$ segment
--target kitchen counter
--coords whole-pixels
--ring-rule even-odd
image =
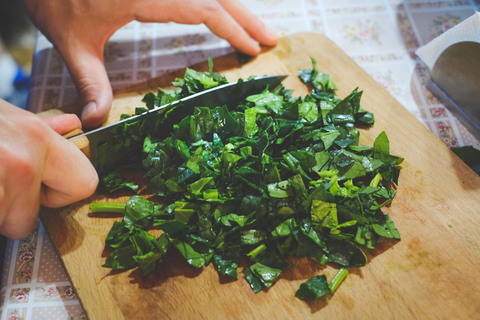
[[[425,89],[426,71],[418,63],[414,53],[416,49],[473,14],[475,10],[480,10],[480,1],[455,0],[449,1],[413,1],[375,0],[363,1],[359,6],[355,0],[324,1],[316,0],[300,0],[294,4],[287,0],[247,0],[241,1],[281,36],[304,31],[323,33],[331,39],[397,99],[407,109],[450,148],[468,145],[480,148],[480,143]],[[84,319],[85,315],[65,270],[41,222],[28,238],[21,241],[7,241],[0,292],[1,320],[34,319]],[[151,78],[205,60],[209,55],[216,57],[233,51],[228,44],[214,36],[203,26],[186,26],[174,24],[144,24],[133,22],[118,31],[108,42],[105,52],[106,65],[113,88],[119,88]],[[60,57],[45,38],[40,33],[37,38],[36,53],[33,63],[32,84],[27,108],[35,113],[74,102],[76,98],[76,89]],[[321,60],[317,65],[321,71]]]

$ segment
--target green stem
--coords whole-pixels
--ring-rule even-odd
[[[331,293],[334,293],[335,291],[340,285],[348,274],[349,273],[347,269],[343,268],[342,267],[332,280],[329,285]]]
[[[380,173],[377,173],[375,177],[371,181],[369,186],[372,187],[378,187],[378,185],[382,179],[382,177]]]
[[[264,252],[267,248],[265,244],[262,244],[260,245],[247,254],[248,257],[255,259],[255,257],[259,254]]]
[[[101,202],[92,202],[90,206],[91,211],[95,213],[98,212],[123,213],[125,213],[125,210],[126,204],[119,203]]]

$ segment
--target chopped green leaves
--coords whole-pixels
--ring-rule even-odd
[[[130,198],[125,205],[93,203],[91,210],[124,213],[123,221],[114,223],[105,244],[113,249],[103,266],[115,269],[139,268],[143,276],[153,272],[169,250],[177,250],[192,267],[201,268],[213,262],[219,274],[237,279],[240,260],[245,257],[251,262],[242,271],[254,292],[271,287],[289,265],[287,257],[307,257],[323,264],[330,262],[346,267],[360,267],[368,263],[364,249],[373,249],[380,238],[401,239],[390,215],[384,215],[380,209],[393,201],[396,192],[390,187],[398,182],[401,158],[390,154],[389,141],[384,131],[377,137],[373,146],[359,146],[359,132],[354,125],[370,126],[374,121],[373,115],[360,107],[361,92],[356,89],[343,100],[335,95],[336,87],[330,75],[319,72],[312,58],[313,69],[299,71],[302,81],[313,86],[312,93],[304,98],[292,98],[291,91],[279,86],[248,97],[236,105],[213,106],[197,106],[193,112],[173,122],[170,116],[176,112],[175,107],[165,113],[165,122],[132,124],[117,133],[115,147],[143,168],[150,193],[162,197],[162,204],[151,202],[137,195]],[[210,60],[210,71],[204,73],[187,69],[184,78],[175,80],[176,89],[147,94],[144,99],[148,109],[224,83],[226,79],[213,71]],[[312,300],[335,291],[349,271],[342,268],[329,285],[325,276],[316,276],[302,285],[295,295],[301,299]],[[136,192],[137,188],[115,172],[102,178],[111,191],[126,187]],[[156,239],[149,231],[153,225],[164,233]],[[164,130],[167,121],[172,129],[167,139]],[[122,140],[130,146],[121,145]]]

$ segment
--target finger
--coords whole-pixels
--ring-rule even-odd
[[[251,37],[260,43],[269,46],[274,46],[278,43],[278,38],[276,34],[265,26],[263,22],[246,8],[243,4],[235,0],[217,0],[225,10],[242,26]]]
[[[251,38],[247,32],[242,27],[217,1],[210,0],[200,1],[185,0],[181,1],[163,0],[165,1],[149,1],[145,4],[139,5],[135,8],[135,19],[142,22],[168,22],[170,21],[185,24],[200,24],[204,23],[214,34],[228,41],[234,47],[244,53],[251,55],[256,55],[261,52],[258,42]]]
[[[55,132],[61,135],[65,134],[72,131],[76,129],[82,129],[82,124],[80,120],[76,115],[72,114],[64,114],[42,119],[47,123]]]
[[[208,15],[204,22],[204,23],[213,33],[229,42],[233,47],[246,54],[254,56],[260,54],[260,48],[258,42],[251,38],[249,34],[245,30],[223,7],[219,6],[216,10],[212,10]]]
[[[75,83],[83,105],[83,110],[81,116],[81,120],[84,126],[90,128],[96,127],[102,124],[107,118],[111,107],[112,99],[112,90],[103,61],[103,45],[101,49],[89,49],[85,44],[79,45],[72,44],[71,47],[61,50],[65,61]]]
[[[58,135],[54,135],[50,141],[46,155],[42,179],[43,184],[40,196],[40,203],[44,206],[55,208],[63,206],[85,199],[94,193],[98,184],[98,176],[94,168],[88,159],[79,149],[69,142]]]

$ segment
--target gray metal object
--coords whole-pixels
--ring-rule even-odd
[[[460,42],[451,46],[444,50],[435,62],[433,68],[430,72],[430,78],[427,87],[464,125],[475,137],[480,138],[480,43],[474,42]]]
[[[70,140],[79,139],[85,137],[89,140],[90,150],[90,159],[94,165],[100,161],[99,156],[98,147],[105,143],[112,142],[113,132],[118,126],[122,126],[126,123],[130,123],[150,117],[164,115],[175,106],[175,111],[179,110],[178,115],[175,119],[181,120],[185,116],[192,113],[194,108],[200,106],[204,107],[206,106],[211,107],[220,106],[241,100],[249,95],[259,93],[267,87],[273,88],[280,84],[288,75],[280,75],[278,76],[270,76],[258,77],[254,79],[245,80],[240,83],[231,83],[220,86],[197,93],[163,106],[148,111],[148,112],[125,119],[111,125],[99,128],[83,134],[68,139]],[[120,154],[111,151],[108,161],[112,166],[119,160]],[[166,136],[170,132],[165,132]],[[101,161],[105,162],[105,158]]]

